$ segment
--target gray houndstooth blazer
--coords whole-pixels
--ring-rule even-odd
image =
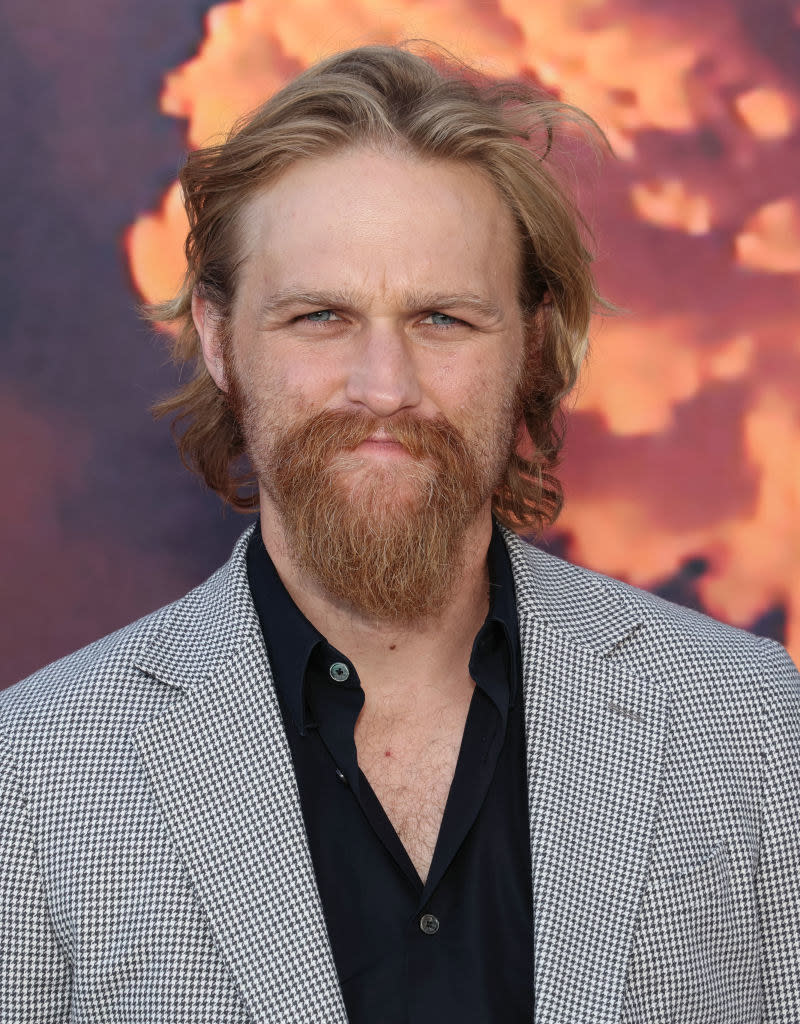
[[[188,596],[24,680],[0,694],[0,1018],[4,1024],[236,1024],[346,1021],[308,848],[291,761],[245,567],[246,531],[227,564]],[[514,570],[523,654],[535,916],[536,1024],[747,1024],[800,1022],[800,678],[781,646],[731,628],[540,552],[505,532]]]

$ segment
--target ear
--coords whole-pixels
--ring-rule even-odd
[[[228,387],[222,354],[221,333],[216,312],[212,304],[195,289],[193,292],[191,305],[193,321],[200,339],[204,361],[209,373],[216,384],[223,392],[227,392]]]

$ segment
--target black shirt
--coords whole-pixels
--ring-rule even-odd
[[[294,765],[305,824],[322,905],[350,1024],[414,1024],[425,1021],[459,1024],[514,1024],[533,1020],[533,939],[530,846],[519,642],[512,573],[505,545],[495,522],[488,552],[490,610],[474,641],[469,667],[475,685],[454,775],[427,880],[424,885],[357,761],[353,730],[365,698],[355,668],[345,654],[332,647],[298,609],[283,586],[256,527],[246,553],[250,586],[263,631]]]

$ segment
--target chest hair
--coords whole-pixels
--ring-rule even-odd
[[[444,706],[398,710],[364,708],[356,724],[355,739],[359,766],[369,782],[423,882],[428,874],[458,758],[471,695]]]

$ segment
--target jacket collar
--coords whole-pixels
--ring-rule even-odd
[[[136,666],[160,681],[183,691],[191,690],[219,666],[232,659],[244,640],[258,638],[260,626],[249,588],[246,563],[247,545],[256,526],[254,522],[239,537],[228,561],[206,581],[164,611],[158,628],[136,654]],[[642,614],[630,598],[627,589],[613,579],[583,570],[534,547],[504,527],[499,527],[511,559],[518,615],[535,618],[579,645],[611,658],[633,642],[644,625]]]
[[[631,590],[616,580],[578,567],[533,546],[508,529],[500,527],[511,559],[515,583],[518,614],[539,620],[575,643],[606,657],[613,657],[635,639],[645,623],[641,606],[633,600]]]

